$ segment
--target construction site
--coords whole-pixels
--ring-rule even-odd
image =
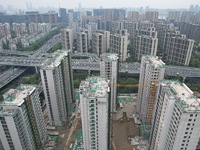
[[[140,132],[139,126],[134,123],[133,114],[137,113],[136,112],[136,96],[130,95],[124,95],[118,97],[119,108],[117,111],[117,113],[112,116],[112,124],[111,128],[112,134],[112,149],[115,150],[132,150],[133,148],[137,149],[137,147],[131,145],[131,139],[135,137],[139,136]]]

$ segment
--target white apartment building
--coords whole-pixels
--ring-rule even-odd
[[[157,92],[152,123],[152,127],[150,139],[150,143],[149,150],[184,150],[186,149],[191,150],[195,150],[200,136],[200,109],[199,105],[200,103],[200,99],[198,99],[194,96],[192,91],[183,83],[177,82],[179,81],[175,81],[163,80],[159,85]]]
[[[50,125],[57,126],[61,126],[66,121],[66,117],[70,115],[70,107],[73,100],[73,78],[71,66],[71,51],[63,50],[58,50],[52,54],[52,58],[50,58],[43,62],[43,63],[40,70],[41,77],[44,91],[45,99],[48,111],[48,116]]]
[[[0,107],[0,138],[4,149],[6,150],[11,149],[9,150],[20,149],[18,150],[25,149],[29,149],[34,150],[39,149],[46,145],[47,137],[46,125],[44,121],[41,105],[40,104],[39,95],[36,89],[36,87],[29,85],[20,85],[19,87],[15,89],[11,89],[3,95],[4,100],[1,102]]]
[[[118,56],[117,54],[105,53],[101,55],[100,66],[100,75],[101,77],[105,77],[110,80],[110,85],[111,93],[110,100],[111,112],[116,112],[116,108],[117,94],[117,83],[118,67]]]
[[[155,56],[154,56],[146,55],[148,56],[143,56],[142,58],[140,70],[140,74],[138,92],[137,111],[141,120],[143,124],[150,124],[151,122],[155,98],[156,93],[157,85],[164,77],[165,68],[164,67],[165,64],[162,61],[162,60]]]
[[[73,48],[73,34],[72,29],[68,28],[63,30],[62,30],[61,34],[61,38],[62,48],[69,50],[71,50],[72,52]]]
[[[88,36],[86,32],[80,31],[82,32],[78,32],[77,35],[77,51],[80,53],[88,53]]]
[[[83,138],[84,150],[107,150],[108,148],[108,140],[110,140],[110,134],[109,136],[110,131],[109,122],[110,118],[109,107],[109,94],[110,90],[108,81],[106,78],[96,77],[90,77],[83,81],[82,81],[79,88],[80,94],[80,100],[81,116],[82,120]]]
[[[127,57],[127,53],[128,39],[128,35],[115,34],[111,34],[110,37],[110,53],[114,53],[118,54],[120,62],[121,62],[125,61]]]
[[[141,57],[144,55],[151,55],[156,56],[158,43],[157,32],[156,32],[154,27],[150,27],[152,28],[146,28],[138,30],[136,34],[135,44],[133,45],[135,45],[136,55],[137,60],[141,60]]]

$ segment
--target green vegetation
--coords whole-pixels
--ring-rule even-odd
[[[52,47],[49,51],[49,53],[52,53],[56,51],[57,50],[62,49],[62,44],[60,43],[58,43]]]
[[[192,53],[192,54],[189,66],[191,67],[195,67],[200,68],[200,52],[196,50],[195,49]],[[199,48],[200,50],[200,47]]]
[[[31,84],[36,85],[40,83],[41,81],[40,75],[36,74],[35,75],[27,76],[22,78],[22,83],[25,84]]]
[[[129,56],[126,60],[126,62],[137,62],[135,51],[134,44],[133,46],[133,41],[129,44],[127,50],[128,48],[128,52],[130,56],[130,58]],[[131,43],[132,43],[132,44],[131,45]]]
[[[29,47],[23,48],[21,44],[18,44],[17,46],[17,50],[22,51],[33,51],[38,49],[43,45],[45,45],[43,44],[52,38],[52,37],[60,32],[60,28],[58,28],[54,30],[44,36],[39,39],[34,42],[36,43],[32,43]]]
[[[89,75],[88,71],[83,71],[79,72],[73,72],[73,76],[74,88],[79,88],[80,83],[81,81],[86,79]],[[93,72],[92,71],[91,76],[99,76],[99,72]]]
[[[84,71],[85,72],[74,72],[73,75],[74,88],[79,88],[80,83],[81,81],[86,79],[88,76],[88,72]]]
[[[137,93],[138,91],[138,85],[139,81],[135,78],[134,77],[130,77],[122,76],[124,77],[119,77],[118,79],[118,83],[120,86],[118,88],[118,93]]]
[[[195,91],[200,92],[200,84],[194,84],[186,83],[187,86],[193,91]]]

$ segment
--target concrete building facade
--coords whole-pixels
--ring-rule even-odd
[[[115,34],[111,34],[110,37],[110,53],[114,53],[118,54],[120,62],[121,62],[125,61],[127,57],[127,53],[128,39],[128,35]]]
[[[136,34],[136,38],[134,42],[135,42],[134,47],[135,45],[136,58],[137,60],[141,60],[142,56],[145,55],[152,55],[156,56],[158,43],[157,32],[156,32],[154,27],[150,28],[145,28],[137,30]]]
[[[62,30],[61,35],[62,48],[64,49],[71,50],[72,52],[73,48],[73,34],[72,29],[69,28],[67,29]]]
[[[81,32],[83,31],[77,33],[77,51],[80,53],[88,53],[88,36],[86,32]]]
[[[200,134],[200,108],[199,106],[200,100],[193,96],[193,92],[183,83],[176,81],[163,80],[159,85],[157,92],[152,123],[152,127],[150,139],[150,145],[149,150],[168,150],[187,149],[191,150],[196,149]]]
[[[110,100],[111,112],[116,112],[117,90],[117,84],[118,68],[118,56],[117,54],[105,53],[101,55],[100,66],[100,75],[101,77],[105,77],[110,80],[110,87],[111,91],[110,94],[111,92]]]
[[[140,70],[140,74],[138,92],[137,111],[137,112],[139,115],[140,119],[143,124],[150,124],[151,122],[153,111],[154,104],[157,86],[160,81],[164,78],[164,70],[165,72],[164,65],[165,65],[162,61],[162,60],[155,56],[154,56],[146,55],[148,56],[143,56],[142,58]]]
[[[70,115],[70,107],[73,100],[73,78],[71,66],[71,51],[62,50],[58,50],[52,54],[52,58],[47,59],[42,65],[41,69],[40,70],[41,77],[44,91],[45,99],[48,111],[48,116],[50,125],[56,126],[60,126],[63,125],[66,120],[66,117]]]
[[[107,150],[108,148],[108,141],[110,138],[109,131],[110,133],[109,124],[109,95],[110,89],[108,81],[106,78],[96,77],[90,77],[86,79],[87,80],[81,82],[80,85],[79,89],[80,93],[80,100],[81,116],[82,120],[83,138],[84,150]]]
[[[0,137],[3,147],[5,150],[9,149],[13,150],[14,149],[30,149],[34,150],[42,148],[46,144],[47,140],[47,136],[46,125],[44,121],[41,105],[40,104],[39,95],[36,89],[36,87],[29,85],[20,85],[19,87],[15,89],[11,89],[3,95],[4,99],[0,105],[0,133],[1,137]]]

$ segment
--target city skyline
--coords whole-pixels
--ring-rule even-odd
[[[105,0],[100,1],[92,0],[76,0],[72,1],[68,0],[65,1],[61,0],[54,1],[54,0],[49,1],[47,5],[45,1],[34,0],[36,1],[31,0],[27,1],[28,0],[19,0],[18,3],[14,5],[15,8],[24,9],[28,8],[27,7],[27,2],[30,7],[30,2],[32,8],[45,7],[53,7],[57,8],[61,7],[68,8],[78,8],[81,6],[81,8],[97,8],[101,7],[106,8],[124,8],[122,7],[133,8],[144,7],[148,6],[149,8],[166,9],[172,9],[189,8],[191,4],[196,5],[198,5],[199,1],[198,0],[184,1],[179,0],[175,1],[169,0],[171,1],[162,1],[162,2],[159,0],[143,0],[131,2],[127,0],[124,0],[122,4],[120,1],[118,1],[110,0],[109,2]],[[13,1],[11,0],[1,0],[1,5],[5,8],[9,5],[13,5]]]

